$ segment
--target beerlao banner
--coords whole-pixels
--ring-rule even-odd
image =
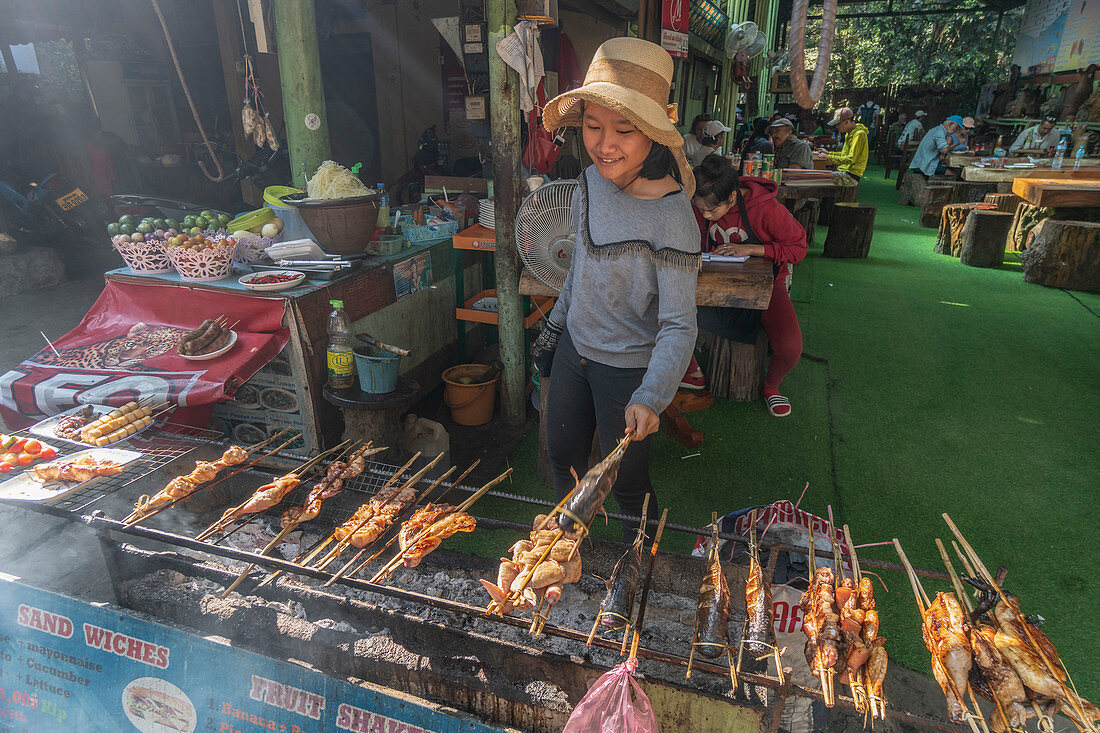
[[[675,58],[687,58],[688,54],[689,23],[688,6],[688,0],[663,0],[661,46]]]
[[[129,401],[147,398],[179,405],[172,422],[205,426],[214,404],[227,398],[227,393],[248,379],[283,349],[290,334],[282,324],[285,300],[247,296],[190,288],[184,285],[123,283],[110,281],[80,325],[0,377],[0,412],[9,427],[19,429],[80,404],[122,405]],[[188,360],[179,355],[176,348],[180,336],[199,325],[204,319],[225,316],[238,338],[227,353],[210,360]]]

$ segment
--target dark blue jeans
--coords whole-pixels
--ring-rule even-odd
[[[576,485],[570,468],[580,477],[586,473],[594,433],[598,430],[602,455],[608,455],[625,433],[625,410],[632,395],[642,382],[646,368],[617,368],[582,358],[577,352],[566,330],[562,335],[555,353],[551,373],[546,420],[548,451],[554,475],[554,488],[559,501]],[[647,514],[651,522],[661,515],[649,477],[650,437],[642,441],[631,443],[624,456],[612,492],[623,514],[640,517],[645,495],[651,494]],[[626,542],[634,541],[638,522],[623,522],[623,537]]]

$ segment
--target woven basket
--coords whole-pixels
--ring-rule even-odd
[[[135,273],[152,274],[168,273],[173,271],[173,265],[163,244],[157,240],[153,242],[135,242],[114,244],[113,246],[123,259],[128,267]]]
[[[274,237],[266,237],[259,235],[255,235],[238,239],[235,263],[249,265],[265,257],[265,249],[284,240],[282,231]]]
[[[237,249],[237,244],[230,246],[220,244],[213,247],[197,250],[181,247],[168,247],[167,251],[173,265],[183,281],[206,282],[224,279],[231,274]]]

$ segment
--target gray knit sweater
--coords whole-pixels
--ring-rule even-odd
[[[571,203],[578,236],[568,275],[549,320],[565,326],[580,356],[616,368],[646,368],[644,379],[630,401],[646,405],[660,414],[671,401],[689,363],[696,340],[696,278],[701,264],[698,228],[689,200],[682,191],[656,200],[639,200],[621,191],[592,166],[582,172],[581,183]]]

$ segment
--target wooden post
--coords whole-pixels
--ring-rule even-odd
[[[876,207],[866,204],[841,202],[833,206],[833,218],[823,248],[823,256],[835,258],[865,258],[868,254],[873,234]]]
[[[898,206],[905,206],[920,205],[923,199],[923,192],[927,182],[926,178],[918,172],[907,170],[903,174],[899,171],[898,187],[899,191],[898,202]]]
[[[240,34],[240,20],[236,12],[234,0],[214,0],[213,7],[222,70],[236,153],[246,160],[255,152],[255,147],[250,138],[244,134],[242,119],[239,111],[242,105],[244,90],[244,81],[237,64],[243,57],[244,51]],[[262,194],[251,180],[240,181],[242,199],[252,205],[257,205],[261,203]]]
[[[322,162],[331,157],[327,113],[322,82],[315,15],[314,0],[273,0],[274,5],[279,68],[292,179],[295,186],[304,188],[307,178],[312,175]]]
[[[976,209],[970,213],[959,236],[959,254],[962,264],[974,267],[999,267],[1004,259],[1007,236],[1013,220],[1013,215],[1003,212]]]
[[[510,0],[489,0],[486,8],[489,34],[490,113],[493,153],[496,226],[495,270],[498,307],[498,327],[500,343],[500,357],[504,367],[501,377],[501,415],[506,425],[521,426],[526,418],[526,395],[524,387],[526,372],[523,320],[523,301],[518,289],[521,267],[515,243],[515,220],[521,199],[520,182],[520,129],[517,73],[505,64],[496,51],[496,44],[513,31],[517,15],[515,3]]]
[[[1053,287],[1094,292],[1100,291],[1100,223],[1093,222],[1046,219],[1032,230],[1029,246],[1021,253],[1024,281]]]

